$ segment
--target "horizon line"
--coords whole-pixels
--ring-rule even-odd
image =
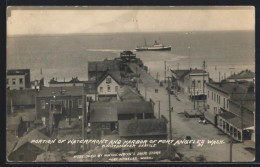
[[[196,30],[192,31],[188,30],[186,31],[180,30],[182,31],[165,31],[161,32],[157,31],[137,32],[103,32],[97,33],[99,32],[93,33],[66,33],[62,34],[56,33],[58,34],[53,33],[49,34],[14,34],[10,35],[6,34],[6,37],[13,37],[30,36],[62,36],[79,35],[97,35],[120,34],[130,34],[147,33],[189,33],[206,32],[236,32],[240,31],[239,32],[243,31],[248,32],[255,32],[255,30],[202,30]]]

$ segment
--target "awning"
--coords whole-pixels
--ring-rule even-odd
[[[230,112],[225,112],[221,114],[220,113],[219,117],[224,119],[228,123],[239,129],[242,129],[242,121],[241,123],[242,119],[241,118]],[[244,118],[243,123],[243,129],[245,129],[250,128],[254,126],[253,119],[252,121],[246,120]]]

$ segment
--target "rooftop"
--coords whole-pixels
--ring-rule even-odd
[[[77,78],[79,77],[72,77],[72,79],[71,80],[66,82],[67,81],[58,81],[53,78],[51,79],[49,83],[52,84],[68,83],[83,83],[86,81],[81,81]]]
[[[241,72],[237,74],[233,74],[229,77],[226,79],[251,79],[255,78],[255,73],[249,70],[243,70],[245,71],[241,71]]]
[[[115,105],[111,105],[110,103],[94,103],[90,105],[90,122],[116,122],[118,120],[117,115],[117,110]]]
[[[153,113],[152,103],[144,101],[136,102],[129,102],[124,101],[122,102],[118,101],[115,101],[111,102],[96,102],[90,103],[90,121],[93,122],[113,122],[118,120],[117,114],[125,114],[144,113]]]
[[[112,71],[108,70],[105,72],[104,73],[100,78],[97,83],[98,86],[107,76],[111,76],[119,85],[121,82],[121,76],[120,71]]]
[[[206,71],[202,69],[196,69],[198,68],[193,69],[191,68],[189,69],[175,70],[171,70],[171,72],[175,74],[178,80],[179,79],[180,79],[184,77],[189,74],[202,73],[208,73]]]
[[[102,71],[107,71],[109,69],[111,71],[119,71],[119,62],[114,60],[109,60],[105,59],[104,61],[96,61],[88,62],[88,70],[89,72]]]
[[[82,95],[84,92],[83,86],[76,86],[78,87],[72,86],[68,86],[64,87],[43,87],[39,92],[37,96],[38,97],[42,97],[55,96],[53,95],[57,96],[61,96],[61,92],[63,92],[62,96],[82,96]]]
[[[142,96],[134,89],[131,87],[127,86],[123,86],[119,91],[118,94],[121,100],[129,100],[138,101],[142,101],[144,100]]]
[[[167,135],[166,129],[167,131],[165,120],[161,119],[140,119],[138,120],[120,120],[118,121],[120,126],[119,127],[119,136],[124,137],[143,136],[150,136]]]
[[[30,74],[30,69],[11,69],[7,70],[7,75],[19,75]]]
[[[240,129],[242,129],[242,127],[241,118],[237,116],[230,112],[225,112],[219,115],[219,116],[225,119],[234,126]],[[254,123],[253,122],[247,121],[244,119],[243,122],[243,128],[248,128],[254,126]]]
[[[40,132],[36,129],[34,129],[24,136],[20,138],[18,142],[13,151],[15,151],[25,144],[28,143],[29,143],[33,140],[48,140],[49,138],[42,133]],[[50,145],[45,143],[43,144],[30,143],[33,145],[44,151],[47,151],[49,146]]]

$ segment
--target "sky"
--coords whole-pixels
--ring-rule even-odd
[[[238,30],[254,30],[255,24],[255,12],[253,7],[187,7],[183,8],[179,7],[157,7],[157,9],[145,7],[138,9],[133,7],[125,8],[119,7],[115,8],[95,7],[77,7],[71,8],[62,7],[58,8],[44,7],[39,7],[21,8],[8,8],[7,27],[7,35],[38,35],[58,34],[89,33],[113,33],[136,32],[158,32],[181,31],[215,31]]]

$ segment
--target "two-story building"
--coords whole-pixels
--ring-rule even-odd
[[[225,133],[229,135],[234,139],[238,141],[242,141],[247,140],[255,141],[255,100],[254,85],[249,83],[248,85],[243,85],[236,89],[242,89],[241,93],[238,92],[240,91],[234,92],[232,93],[229,100],[229,112],[224,112],[218,115],[218,128],[219,128]]]
[[[78,86],[76,87],[66,87],[62,88],[54,87],[45,87],[41,90],[39,92],[36,96],[36,119],[42,121],[42,123],[49,126],[49,128],[56,127],[58,127],[58,124],[61,119],[66,118],[70,119],[71,118],[79,118],[82,114],[82,110],[83,102],[82,100],[83,96],[86,96],[85,92],[83,87]]]
[[[255,73],[249,70],[246,70],[242,71],[240,73],[236,74],[235,73],[230,76],[226,79],[228,83],[229,82],[243,81],[254,82],[255,80]]]
[[[177,88],[172,88],[174,89],[182,92],[188,94],[190,98],[195,99],[206,99],[207,93],[206,94],[205,83],[209,83],[209,73],[204,70],[195,68],[196,69],[192,69],[192,68],[188,70],[171,70],[172,74],[172,77],[173,85],[177,85]]]
[[[120,90],[121,76],[119,71],[107,71],[107,72],[102,75],[96,84],[97,89],[97,93],[98,99],[100,101],[104,101],[119,100],[118,94],[119,88]]]
[[[6,88],[12,90],[22,90],[28,88],[30,88],[30,69],[9,69],[11,70],[7,70],[6,81]]]

